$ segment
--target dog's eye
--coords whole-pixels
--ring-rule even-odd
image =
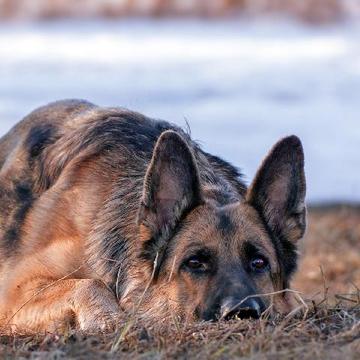
[[[207,265],[203,260],[198,257],[193,257],[189,259],[188,259],[185,264],[188,269],[195,271],[206,271],[208,266]]]
[[[268,263],[268,262],[264,257],[260,256],[256,256],[251,262],[251,269],[256,272],[261,272],[267,269],[269,264]]]

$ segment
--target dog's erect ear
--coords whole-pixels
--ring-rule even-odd
[[[294,245],[304,235],[306,224],[306,213],[305,200],[306,186],[304,170],[304,155],[301,141],[295,136],[290,136],[279,141],[273,148],[265,159],[257,173],[255,179],[249,189],[247,195],[247,202],[255,208],[256,208],[266,223],[270,231],[280,240],[287,241]]]
[[[184,214],[201,203],[200,184],[198,171],[193,154],[188,146],[181,136],[173,131],[169,130],[162,133],[158,140],[154,150],[152,159],[147,171],[145,179],[142,201],[140,209],[138,222],[141,228],[141,232],[143,240],[148,240],[151,252],[156,251],[160,251],[168,239],[167,238]]]

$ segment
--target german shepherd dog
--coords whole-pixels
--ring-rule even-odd
[[[138,113],[120,108],[102,108],[82,100],[65,100],[37,109],[25,118],[0,140],[0,324],[25,331],[57,331],[66,323],[84,331],[106,330],[116,325],[119,314],[136,309],[140,317],[158,319],[176,315],[179,319],[206,320],[258,317],[269,307],[282,313],[291,310],[292,298],[286,290],[297,263],[297,242],[304,235],[306,221],[304,159],[301,141],[294,135],[279,141],[266,157],[250,187],[246,187],[238,170],[223,160],[203,151],[187,132],[167,122],[150,119]]]

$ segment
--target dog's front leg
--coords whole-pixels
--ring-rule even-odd
[[[74,326],[78,329],[88,332],[92,332],[109,330],[117,326],[120,315],[120,310],[117,299],[111,291],[107,288],[103,282],[93,279],[70,279],[58,281],[52,284],[44,285],[43,283],[35,289],[31,283],[32,291],[22,291],[21,299],[17,299],[15,306],[12,306],[5,321],[12,328],[21,331],[58,331],[69,325]]]

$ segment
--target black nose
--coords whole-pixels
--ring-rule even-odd
[[[244,319],[252,318],[257,319],[261,316],[262,310],[262,303],[260,299],[253,297],[255,298],[250,298],[242,301],[238,299],[230,298],[226,298],[223,302],[220,310],[222,319],[226,319],[228,320],[237,317]]]

